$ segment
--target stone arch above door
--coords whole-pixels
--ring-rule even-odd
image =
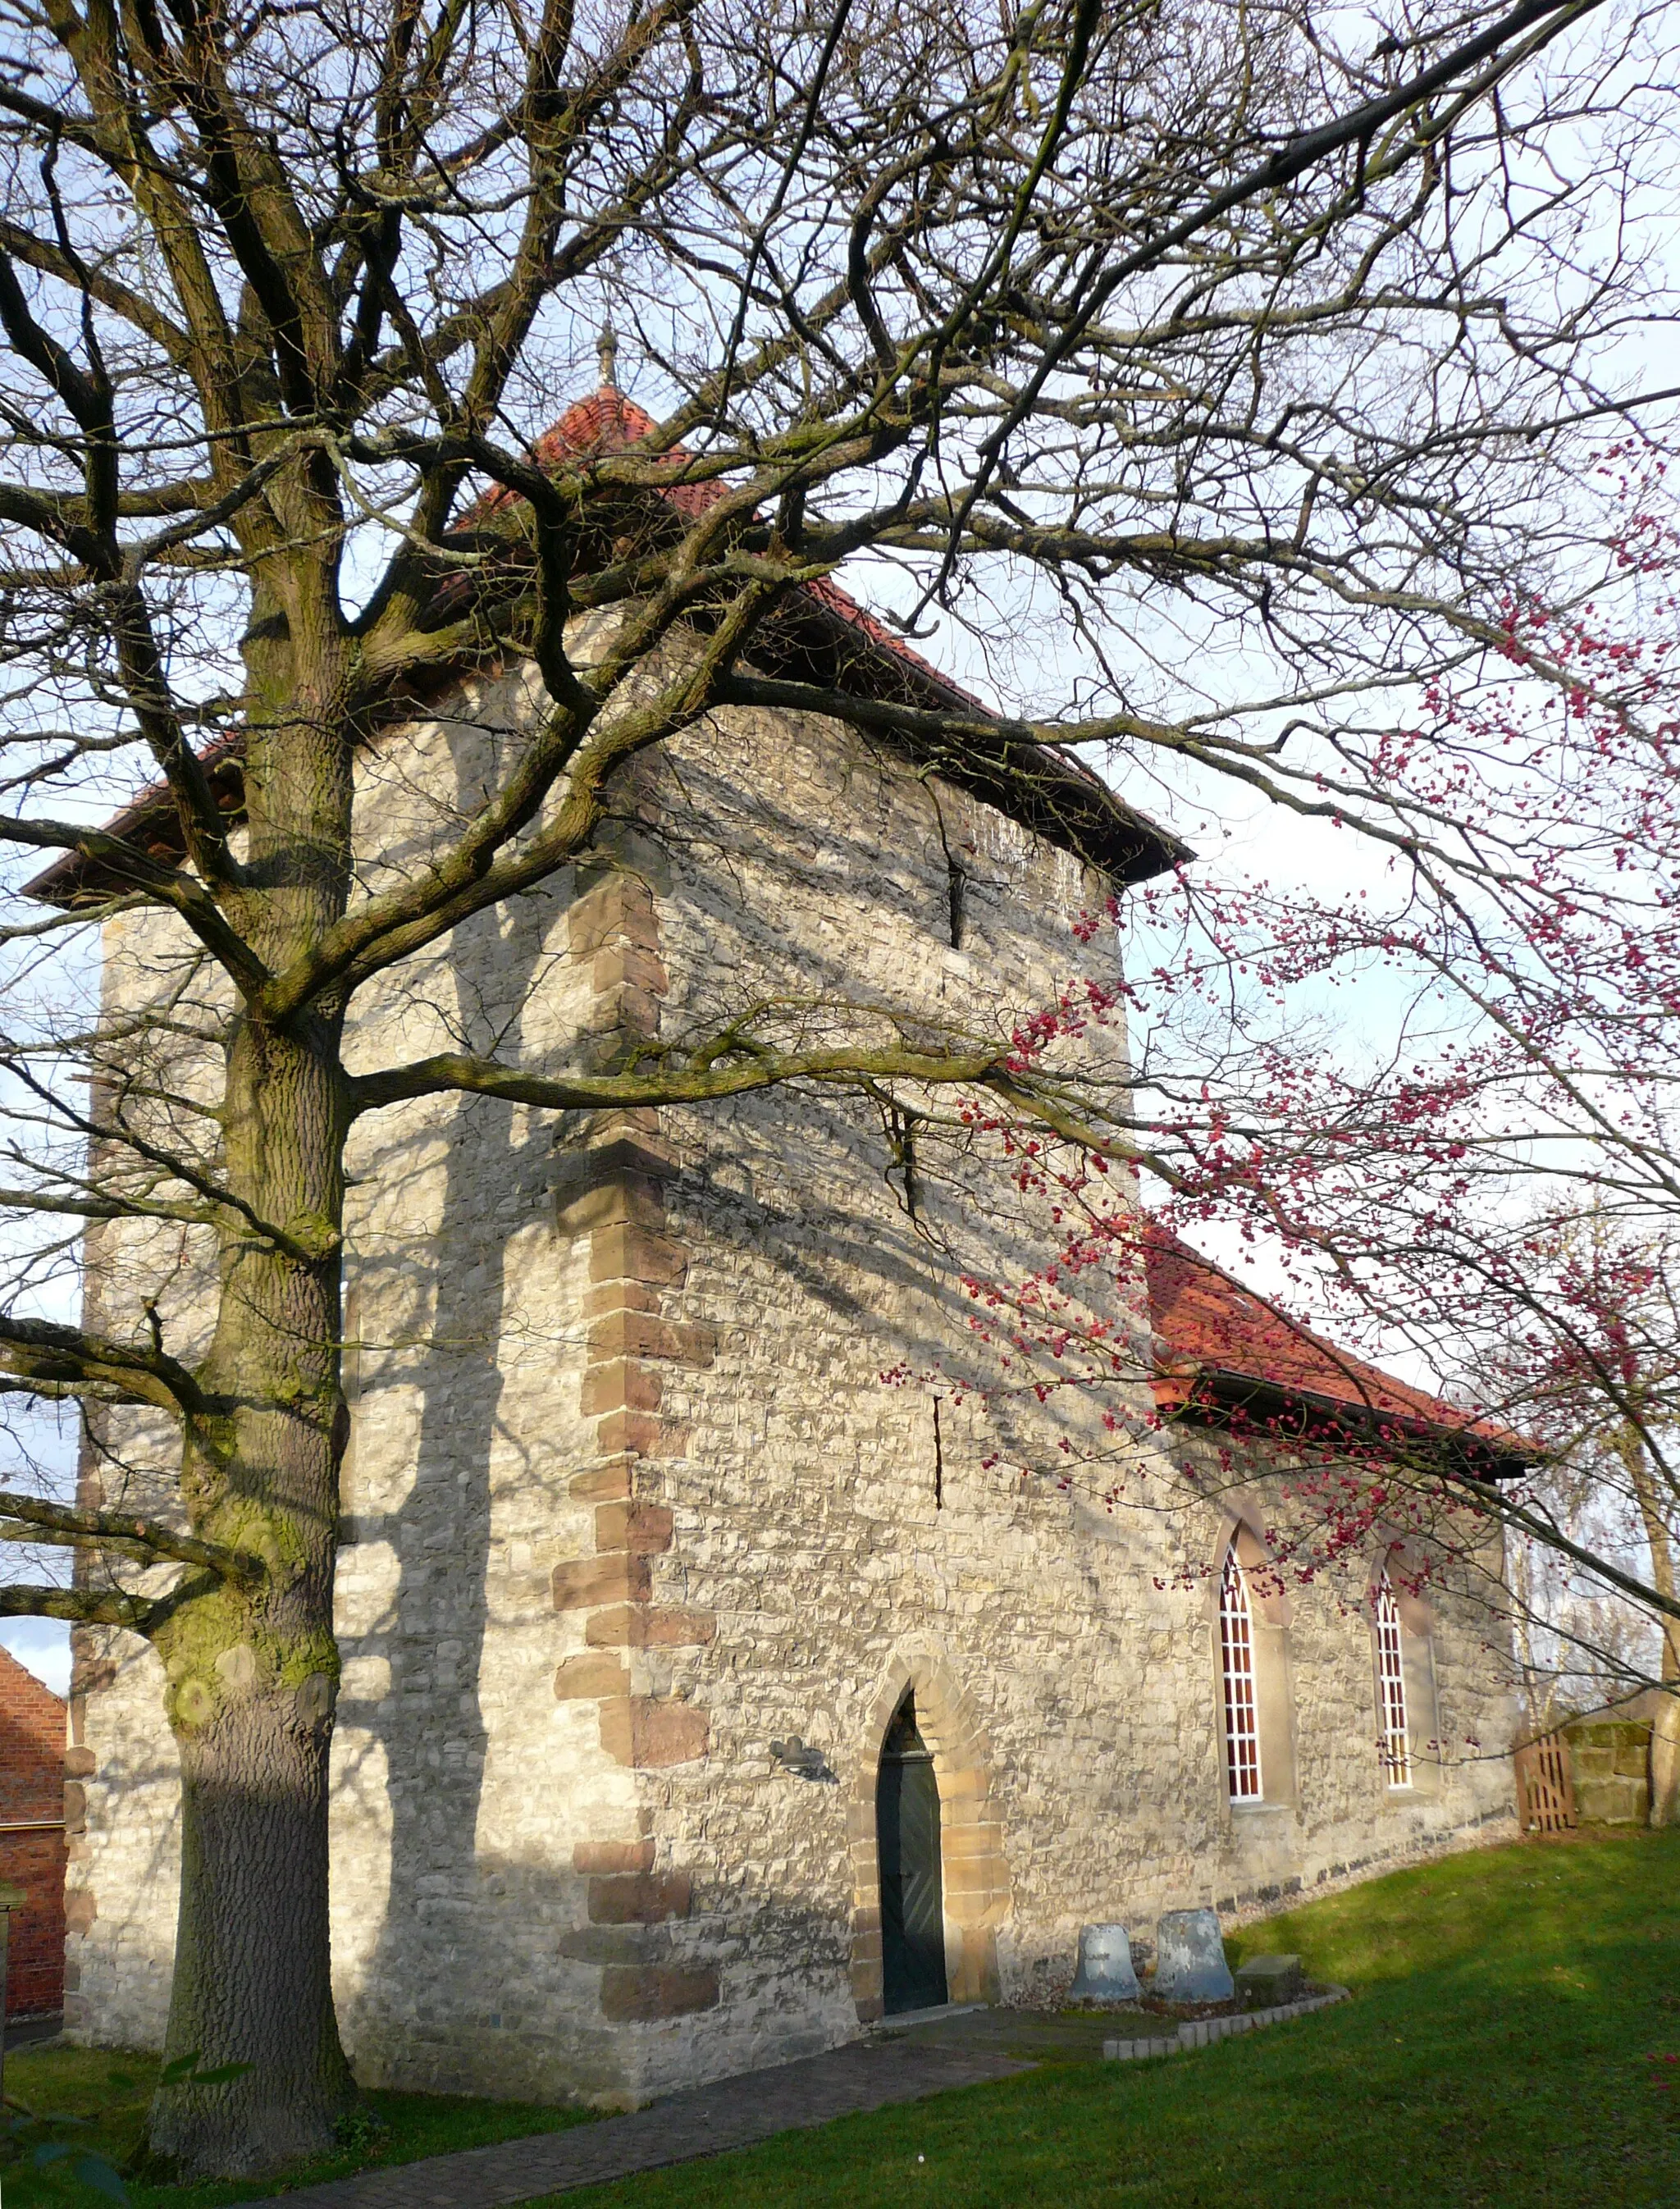
[[[854,1885],[852,1949],[852,1984],[859,2022],[870,2023],[882,2015],[882,1961],[875,1795],[882,1749],[888,1728],[907,1691],[915,1692],[918,1727],[931,1754],[939,1791],[948,1992],[953,2003],[997,1998],[997,1929],[1008,1916],[1009,1885],[1002,1843],[1002,1827],[991,1788],[991,1756],[978,1721],[942,1659],[928,1651],[907,1651],[893,1660],[868,1711],[846,1809]]]

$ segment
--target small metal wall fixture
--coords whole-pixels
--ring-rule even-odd
[[[801,1779],[822,1784],[837,1784],[837,1778],[821,1750],[804,1743],[798,1736],[784,1740],[772,1740],[768,1745],[772,1761]]]

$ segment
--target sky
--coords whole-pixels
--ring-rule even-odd
[[[57,1694],[68,1696],[70,1674],[69,1631],[68,1625],[59,1621],[26,1618],[0,1621],[0,1644]]]

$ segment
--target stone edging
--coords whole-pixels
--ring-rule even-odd
[[[1201,2048],[1231,2036],[1300,2017],[1349,1999],[1350,1990],[1343,1987],[1334,1986],[1284,2005],[1182,2023],[1173,2035],[1135,2039],[1104,2041],[1103,2053],[1105,2059],[1123,2062],[1172,2055],[1191,2048]]]

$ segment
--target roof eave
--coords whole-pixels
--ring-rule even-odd
[[[21,886],[22,896],[64,909],[124,894],[126,887],[100,858],[75,847],[62,853]],[[129,842],[140,832],[149,832],[147,847],[152,856],[178,865],[184,849],[173,798],[167,785],[160,781],[148,785],[99,827],[99,834]],[[200,762],[224,819],[235,823],[243,817],[244,731],[239,730],[218,738],[200,754]]]
[[[1157,877],[1195,859],[1191,847],[1128,804],[1092,770],[1042,746],[1008,735],[1006,723],[955,682],[904,647],[888,648],[819,598],[810,597],[798,610],[800,619],[816,619],[837,646],[845,646],[881,674],[887,688],[923,694],[915,702],[927,709],[982,720],[997,729],[995,756],[957,758],[909,735],[897,738],[905,751],[927,760],[946,780],[1026,825],[1123,888]],[[1031,752],[1030,765],[1013,755]]]
[[[1443,1448],[1461,1460],[1473,1477],[1501,1481],[1520,1478],[1538,1454],[1526,1449],[1518,1436],[1495,1437],[1477,1433],[1472,1424],[1450,1425],[1408,1413],[1351,1400],[1233,1369],[1205,1365],[1189,1369],[1177,1365],[1158,1377],[1154,1389],[1157,1407],[1165,1418],[1216,1422],[1262,1407],[1316,1417],[1330,1426],[1380,1445],[1394,1436]]]
[[[988,759],[971,742],[966,756],[949,756],[910,737],[897,740],[907,755],[927,758],[944,779],[1007,815],[1102,874],[1118,888],[1155,878],[1195,856],[1182,841],[1129,806],[1094,774],[1036,746],[1030,763],[1015,756],[1023,748],[999,720],[996,752]],[[984,707],[934,670],[889,653],[830,609],[815,602],[810,611],[850,647],[855,668],[868,667],[886,686],[919,690],[936,710],[997,720]],[[24,885],[25,896],[67,909],[120,893],[123,886],[100,862],[81,852],[68,852]],[[154,783],[104,825],[103,834],[125,839],[149,828],[161,856],[181,857],[173,802],[166,785]],[[243,731],[220,738],[203,757],[221,779],[219,798],[230,819],[239,818]]]

